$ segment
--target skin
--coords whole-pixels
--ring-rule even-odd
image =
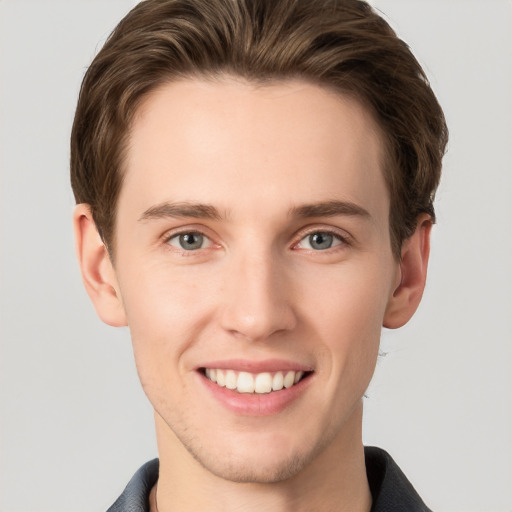
[[[403,325],[413,314],[423,293],[429,249],[430,218],[420,216],[415,234],[404,243],[400,262],[392,256],[389,232],[389,198],[382,172],[384,149],[379,128],[367,110],[356,101],[303,81],[285,81],[259,87],[229,76],[211,80],[189,79],[166,84],[146,98],[134,119],[126,161],[125,177],[118,204],[115,257],[113,264],[94,226],[88,205],[78,205],[75,214],[77,250],[86,287],[101,318],[111,326],[129,325],[138,372],[144,389],[154,408],[161,475],[153,496],[160,512],[175,510],[369,511],[371,505],[361,437],[362,397],[374,372],[382,325],[393,328]],[[284,410],[265,416],[242,415],[223,406],[207,390],[196,368],[208,362],[235,358],[256,361],[278,358],[308,366],[313,370],[302,393]],[[204,243],[196,250],[184,250],[180,244],[179,233],[201,233]],[[314,233],[332,237],[332,246],[319,249],[309,237]]]

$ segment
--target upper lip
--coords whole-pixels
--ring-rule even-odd
[[[269,359],[257,361],[256,360],[238,359],[230,359],[228,360],[219,360],[206,362],[197,366],[197,370],[204,368],[243,371],[251,373],[276,372],[284,370],[287,371],[301,371],[308,372],[313,370],[311,366],[288,360],[276,359]]]

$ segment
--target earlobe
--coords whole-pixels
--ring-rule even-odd
[[[92,301],[98,315],[104,323],[118,327],[127,325],[126,317],[123,306],[115,271],[107,250],[99,234],[93,219],[89,205],[85,204],[78,204],[75,208],[73,217],[76,251],[85,288]]]
[[[429,215],[423,213],[418,219],[416,229],[412,236],[403,243],[400,265],[400,279],[388,303],[383,322],[383,326],[392,329],[401,327],[411,318],[419,305],[422,297],[425,285],[430,248],[430,236],[432,221]]]

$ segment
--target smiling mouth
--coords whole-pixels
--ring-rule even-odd
[[[202,368],[201,373],[212,382],[222,387],[241,393],[256,394],[266,394],[290,388],[309,376],[313,372],[297,371],[292,370],[272,372],[252,373],[227,369]]]

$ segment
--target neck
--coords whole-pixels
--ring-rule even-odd
[[[359,405],[338,435],[305,467],[291,478],[275,483],[240,483],[226,480],[209,472],[192,457],[157,413],[155,416],[160,463],[159,481],[154,493],[154,502],[158,507],[158,512],[207,510],[211,512],[229,511],[246,512],[266,511],[281,512],[326,512],[334,510],[342,512],[368,512],[371,507],[371,496],[366,475],[364,452],[361,439],[362,419],[362,405]]]

